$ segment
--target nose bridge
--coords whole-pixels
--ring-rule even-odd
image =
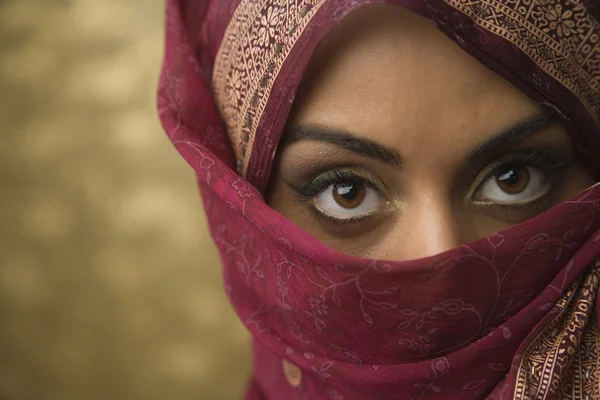
[[[389,253],[386,258],[397,260],[404,260],[422,258],[441,253],[460,245],[459,225],[450,200],[441,195],[432,194],[416,197],[405,209],[391,236],[393,244],[389,248]]]

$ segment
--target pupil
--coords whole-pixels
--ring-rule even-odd
[[[359,194],[358,190],[354,184],[340,184],[342,185],[338,185],[337,190],[338,195],[342,196],[345,200],[350,201],[351,201],[357,198]]]
[[[514,169],[511,169],[504,173],[498,178],[501,183],[511,186],[517,185],[519,183],[520,179],[519,173]]]

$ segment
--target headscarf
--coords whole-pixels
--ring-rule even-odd
[[[312,53],[328,31],[351,11],[366,4],[386,3],[406,7],[425,17],[480,62],[501,75],[554,114],[568,130],[582,161],[597,178],[600,155],[600,30],[598,1],[586,0],[167,0],[165,59],[158,92],[159,115],[171,141],[197,174],[211,233],[221,255],[226,292],[241,320],[252,334],[254,371],[246,399],[600,399],[599,276],[600,272],[600,186],[594,186],[549,211],[509,229],[428,258],[408,261],[369,260],[338,253],[321,243],[267,206],[264,196],[279,141],[297,89]]]

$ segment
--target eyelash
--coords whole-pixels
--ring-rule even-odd
[[[507,167],[536,167],[548,175],[558,172],[568,166],[573,160],[548,148],[539,148],[527,153],[514,153],[500,156],[492,162],[478,174],[469,191],[468,199],[489,179]],[[299,186],[289,185],[296,191],[298,203],[309,204],[314,197],[332,185],[344,182],[351,182],[363,184],[367,187],[377,191],[384,196],[387,190],[386,186],[372,174],[355,167],[339,167],[319,174],[310,179],[307,184]],[[525,208],[537,209],[541,212],[547,208],[549,202],[547,194],[539,199],[519,206]],[[318,215],[328,220],[329,224],[356,222],[364,218],[334,219],[324,216],[316,210],[312,210]],[[515,207],[515,205],[492,204],[496,207],[507,210]],[[312,205],[308,206],[313,209]]]
[[[529,153],[525,154],[513,154],[501,157],[491,164],[491,168],[485,173],[479,174],[484,177],[474,185],[469,197],[478,191],[480,187],[492,177],[500,173],[503,168],[510,167],[534,167],[540,169],[545,174],[548,179],[552,179],[552,176],[569,166],[573,161],[573,157],[566,157],[550,149],[545,148],[541,149],[536,149]],[[551,186],[548,193],[536,200],[516,206],[513,204],[504,204],[492,202],[487,204],[492,206],[507,213],[512,209],[519,208],[523,210],[527,209],[536,214],[543,212],[548,209],[551,203],[551,198],[557,185],[555,181]],[[478,202],[485,205],[485,202]]]
[[[509,166],[520,166],[537,167],[547,172],[555,171],[569,165],[572,161],[572,159],[568,159],[552,150],[547,148],[545,149],[537,149],[527,154],[513,154],[506,156],[502,156],[496,161],[491,164],[495,166],[493,169],[487,176],[488,177],[499,172],[503,168]]]
[[[471,190],[469,196],[478,190],[479,187],[491,177],[499,173],[503,169],[509,167],[535,167],[547,174],[551,174],[562,169],[570,164],[573,160],[562,155],[550,149],[545,148],[543,149],[536,149],[528,153],[516,153],[500,156],[485,167],[475,180]]]
[[[379,184],[373,183],[370,179],[359,173],[351,167],[344,167],[325,172],[320,174],[316,177],[311,179],[309,183],[304,186],[292,186],[295,191],[302,196],[307,198],[311,198],[327,189],[330,185],[338,183],[347,182],[361,183],[370,188],[381,192],[383,184]],[[364,175],[372,175],[366,173]]]
[[[360,230],[363,223],[370,221],[374,215],[343,219],[333,218],[325,215],[316,208],[312,202],[313,198],[324,191],[333,184],[344,182],[351,182],[363,184],[367,187],[381,194],[387,191],[385,185],[375,176],[355,166],[347,166],[329,170],[319,174],[303,186],[296,186],[288,183],[295,192],[296,202],[302,206],[304,210],[310,213],[309,218],[312,223],[319,221],[327,225],[327,230],[341,234],[347,234],[352,232],[346,232],[349,226],[354,231]],[[376,184],[372,181],[378,181]]]

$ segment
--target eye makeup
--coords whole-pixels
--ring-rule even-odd
[[[466,197],[471,200],[483,182],[497,174],[508,167],[528,167],[537,168],[548,174],[558,172],[570,165],[574,161],[572,153],[566,154],[563,150],[562,152],[548,147],[536,148],[528,151],[522,150],[519,152],[514,152],[499,156],[482,169],[471,185]]]
[[[548,209],[554,201],[555,195],[560,190],[561,174],[575,160],[571,152],[550,147],[538,147],[528,150],[522,149],[500,155],[477,173],[464,196],[465,201],[490,217],[508,222],[519,222],[532,217]],[[380,178],[364,166],[356,165],[327,165],[325,170],[317,165],[306,166],[307,170],[317,171],[299,175],[306,176],[297,182],[285,182],[291,189],[298,206],[309,212],[313,219],[322,222],[326,230],[337,235],[359,234],[376,228],[382,222],[383,217],[396,209],[391,193],[398,191],[388,187]],[[510,167],[530,168],[540,172],[548,184],[548,189],[533,201],[523,202],[503,203],[487,199],[478,198],[478,192],[485,183]],[[382,206],[366,214],[362,213],[342,218],[337,217],[319,208],[315,199],[330,192],[335,186],[362,185],[369,190],[375,191],[382,200]]]
[[[573,152],[545,147],[500,156],[485,167],[476,178],[467,195],[465,200],[468,204],[472,204],[482,214],[497,220],[509,223],[520,223],[548,210],[555,204],[564,186],[566,173],[574,161]],[[526,200],[519,199],[519,194],[515,194],[509,200],[499,201],[483,196],[483,189],[485,185],[492,184],[498,185],[499,178],[509,170],[516,170],[518,169],[527,170],[529,175],[534,179],[528,182],[529,187],[524,190],[532,189],[535,193],[529,193]],[[534,180],[544,180],[538,183]],[[537,185],[537,190],[533,188]]]
[[[369,232],[382,225],[382,218],[390,213],[391,208],[389,190],[382,180],[364,167],[356,166],[342,166],[344,167],[330,169],[308,177],[306,181],[295,183],[285,182],[291,188],[297,206],[308,212],[312,223],[317,222],[328,232],[340,237],[349,236],[354,236]],[[336,190],[336,185],[342,188],[349,185],[361,186],[365,190],[370,192],[367,197],[377,196],[380,206],[366,213],[359,212],[360,206],[356,208],[357,212],[355,216],[351,215],[352,208],[343,217],[334,214],[331,210],[327,212],[318,201],[319,197],[329,194],[332,190]]]
[[[288,182],[288,185],[294,189],[298,195],[305,197],[312,197],[323,191],[333,184],[351,182],[357,182],[377,190],[383,194],[388,192],[387,186],[377,176],[365,169],[360,167],[335,167],[310,178],[306,182],[298,184]]]

